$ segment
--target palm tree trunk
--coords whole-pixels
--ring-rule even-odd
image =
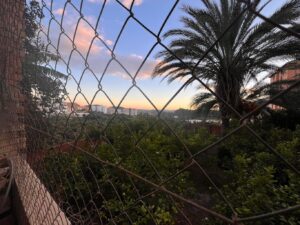
[[[218,84],[216,87],[216,91],[219,97],[221,97],[224,101],[238,112],[240,111],[240,105],[241,101],[240,92],[240,86],[238,82],[236,80],[232,79],[226,79],[226,76],[224,80],[224,78],[218,82]],[[228,129],[230,125],[230,118],[234,117],[235,116],[231,109],[225,104],[221,101],[219,99],[219,108],[221,116],[222,124],[222,135],[224,135]]]
[[[224,103],[220,102],[219,105],[220,112],[221,116],[222,126],[222,135],[223,135],[227,132],[225,131],[229,128],[230,122],[229,124],[230,118],[229,110],[228,110],[226,105]]]

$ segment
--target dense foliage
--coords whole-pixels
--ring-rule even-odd
[[[181,205],[164,194],[160,193],[154,193],[142,201],[137,201],[138,197],[155,190],[152,187],[112,167],[108,167],[84,153],[79,151],[75,153],[70,153],[68,149],[65,154],[55,153],[46,158],[44,164],[45,173],[42,177],[50,177],[44,181],[49,187],[56,186],[58,181],[55,174],[59,174],[63,176],[60,181],[59,189],[54,189],[53,194],[59,199],[70,204],[73,210],[71,214],[81,214],[88,218],[92,218],[92,222],[109,222],[119,224],[127,224],[131,221],[136,221],[132,224],[149,224],[150,221],[154,221],[158,224],[175,224],[174,215],[179,213],[177,208]],[[81,146],[85,150],[94,156],[106,161],[113,163],[120,163],[121,166],[147,179],[152,182],[159,183],[171,176],[180,166],[186,157],[181,146],[176,139],[167,128],[159,124],[147,134],[137,146],[133,143],[151,126],[152,118],[139,117],[134,119],[124,117],[112,123],[104,135],[89,123],[89,128]],[[177,193],[192,197],[195,190],[188,172],[184,172],[174,179],[166,183],[165,187]],[[88,204],[91,200],[97,205]],[[82,207],[88,211],[81,212]],[[127,214],[122,211],[128,209]],[[121,122],[125,120],[127,124]]]
[[[137,145],[135,144],[155,121],[154,117],[123,117],[115,119],[103,133],[102,130],[108,122],[99,116],[97,120],[103,122],[96,126],[91,117],[84,134],[77,143],[77,150],[72,147],[51,150],[49,155],[44,159],[41,174],[45,183],[55,197],[62,205],[76,225],[85,218],[85,222],[128,224],[134,220],[133,224],[179,224],[184,221],[178,208],[182,208],[187,215],[193,211],[192,207],[181,204],[178,200],[174,201],[163,192],[156,192],[139,201],[139,197],[154,190],[150,185],[125,173],[119,169],[98,160],[102,160],[118,165],[131,171],[150,181],[158,184],[169,177],[185,165],[187,155],[183,146],[167,127],[161,123],[157,123]],[[212,150],[197,156],[197,160],[206,170],[209,175],[217,182],[239,216],[244,217],[280,209],[298,204],[300,199],[300,178],[286,167],[284,163],[271,152],[258,140],[246,130],[242,130]],[[184,173],[164,184],[167,189],[212,208],[230,218],[233,214],[211,185],[196,168],[191,168]],[[266,121],[262,123],[256,123],[253,127],[264,140],[268,141],[282,156],[299,169],[300,127],[293,131],[288,129],[275,127],[272,123]],[[219,139],[202,126],[188,123],[179,123],[173,120],[168,121],[193,154]],[[299,213],[294,212],[286,215],[247,224],[288,224],[292,225],[300,223]],[[193,224],[224,224],[199,211],[197,217],[191,215]],[[208,197],[208,202],[203,201],[203,196]]]
[[[223,190],[239,216],[245,217],[281,209],[285,208],[292,205],[296,205],[300,203],[300,180],[299,175],[293,172],[273,153],[269,150],[258,140],[245,129],[237,134],[231,137],[223,143],[223,152],[225,148],[227,152],[222,158],[223,171],[228,180],[223,185]],[[274,147],[276,151],[299,170],[300,154],[300,127],[298,126],[294,132],[288,129],[276,128],[268,124],[257,129],[259,135]],[[276,225],[287,224],[294,225],[299,224],[300,220],[299,212],[295,212],[284,216],[277,216],[258,222],[246,223],[255,225],[264,224]],[[216,209],[228,215],[232,214],[226,205],[217,200],[217,204]]]

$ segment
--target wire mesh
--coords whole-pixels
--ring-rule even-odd
[[[253,119],[271,104],[289,93],[297,93],[300,83],[299,79],[294,80],[269,98],[246,112],[240,111],[219,92],[197,74],[201,73],[202,62],[210,58],[210,53],[219,47],[220,42],[227,38],[242,17],[251,15],[279,31],[285,32],[287,40],[296,42],[299,38],[299,24],[294,25],[298,30],[289,29],[292,25],[280,24],[263,15],[260,8],[256,7],[260,1],[239,1],[243,9],[216,35],[212,35],[211,45],[206,48],[196,57],[186,61],[183,54],[163,39],[166,27],[171,18],[180,7],[181,0],[171,1],[169,9],[156,32],[135,14],[135,6],[139,1],[104,0],[100,1],[63,1],[58,3],[63,7],[57,9],[57,1],[42,1],[38,3],[27,2],[27,21],[25,17],[25,28],[33,31],[25,42],[25,55],[29,56],[23,67],[23,90],[25,98],[25,121],[27,144],[27,161],[36,174],[35,183],[28,179],[22,188],[37,190],[36,196],[26,196],[25,203],[31,201],[34,210],[27,216],[40,215],[37,219],[42,224],[63,223],[59,211],[52,212],[47,202],[52,201],[48,191],[72,224],[263,224],[267,221],[273,225],[278,219],[283,224],[298,224],[300,220],[299,215],[299,182],[299,159],[293,159],[281,151],[270,142],[270,130],[263,132],[263,128],[254,126]],[[223,185],[223,175],[233,183],[236,179],[233,174],[222,172],[214,162],[219,146],[229,144],[231,139],[236,139],[237,145],[243,150],[244,139],[238,140],[238,134],[243,134],[265,154],[273,155],[270,162],[260,157],[257,161],[276,167],[284,168],[294,180],[293,197],[275,208],[270,202],[268,211],[257,210],[243,211],[237,207],[238,196],[229,193],[240,190],[228,190]],[[224,133],[208,138],[209,134],[194,137],[200,144],[192,145],[190,135],[196,135],[200,128],[185,121],[176,122],[165,115],[170,105],[192,83],[197,83],[215,98],[238,122]],[[162,107],[158,107],[148,94],[144,91],[139,78],[144,68],[158,48],[162,49],[186,74],[179,87]],[[136,71],[132,73],[118,52],[118,47],[125,37],[125,32],[131,22],[144,31],[155,40],[138,66]],[[114,42],[110,43],[100,32],[103,18],[110,4],[114,4],[126,15],[122,20]],[[153,108],[151,116],[136,116],[133,109],[128,110],[128,117],[122,114],[124,102],[134,90]],[[112,79],[109,75],[113,63],[122,69],[127,85],[126,90],[118,102],[112,98],[111,86],[106,84],[104,79]],[[99,99],[104,100],[111,106],[111,114],[101,114],[93,113],[93,108]],[[98,2],[97,16],[92,20],[85,10],[85,5]],[[84,83],[88,74],[97,88],[90,97],[87,93],[89,87]],[[92,66],[91,59],[93,53],[99,57],[100,72]],[[90,40],[78,40],[81,32],[87,32]],[[77,103],[79,99],[87,106],[83,114]],[[69,12],[73,10],[73,27],[70,28]],[[57,221],[47,221],[47,216],[51,212]],[[100,66],[101,54],[106,54],[106,62]],[[247,177],[250,173],[245,173],[245,182],[256,182]],[[268,0],[262,8],[276,3]],[[69,94],[72,81],[75,92]],[[75,69],[74,57],[81,70]],[[252,193],[242,193],[247,197],[252,198]],[[202,1],[208,8],[210,1]],[[271,201],[276,199],[275,195],[270,197]],[[260,82],[253,86],[260,88]],[[29,176],[25,170],[24,179]],[[260,190],[252,190],[259,195]],[[265,79],[274,74],[268,73]],[[290,1],[299,5],[298,1]],[[254,202],[254,207],[260,207]],[[42,182],[45,187],[40,188]]]

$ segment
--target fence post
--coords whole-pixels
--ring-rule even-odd
[[[0,2],[0,125],[0,158],[4,156],[11,156],[16,155],[17,151],[25,148],[24,127],[22,122],[23,114],[22,97],[20,85],[20,82],[22,78],[22,63],[23,53],[22,42],[24,34],[24,27],[23,20],[24,6],[25,2],[22,0],[5,0]]]

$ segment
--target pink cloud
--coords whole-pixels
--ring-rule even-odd
[[[113,45],[113,41],[112,41],[108,39],[104,41],[106,42],[106,44],[110,46]]]
[[[128,9],[131,5],[133,0],[122,0],[123,5],[127,7]],[[135,0],[134,3],[134,5],[138,5],[137,6],[142,4],[143,0]]]
[[[71,40],[73,38],[78,20],[80,19],[73,44],[65,35],[61,36],[58,50],[65,62],[69,60],[68,59],[75,44],[77,50],[85,57],[91,44],[94,39],[90,52],[87,62],[92,70],[98,75],[102,74],[103,71],[111,57],[111,52],[97,37],[95,40],[95,30],[91,27],[74,12],[69,10],[62,25],[65,32]],[[116,57],[132,76],[134,76],[145,57],[137,54],[121,55],[115,52]],[[154,68],[158,61],[152,59],[148,59],[138,74],[137,79],[149,79],[151,76]],[[116,63],[111,63],[106,72],[107,75],[118,76],[126,79],[130,79],[129,75]],[[72,66],[74,67],[74,71],[85,67],[83,60],[78,54],[72,54]],[[61,31],[59,26],[51,26],[51,40],[53,44],[57,43]],[[102,33],[97,35],[101,40],[105,42],[108,47],[114,44],[112,40],[106,38],[104,34]],[[90,16],[89,21],[93,21],[94,17]],[[45,27],[46,31],[49,28]],[[47,42],[46,38],[44,42]]]
[[[73,12],[69,12],[65,19],[66,22],[63,25],[63,27],[70,38],[74,38],[73,37],[78,20],[80,19],[80,21],[77,28],[76,35],[74,41],[74,43],[78,51],[80,51],[83,55],[87,54],[88,51],[92,41],[94,40],[94,41],[91,47],[90,54],[97,54],[101,52],[105,47],[99,40],[99,38],[108,45],[112,45],[114,43],[110,40],[105,38],[106,37],[102,34],[98,34],[98,38],[94,38],[96,37],[95,29],[94,29],[86,22],[78,17],[78,16],[80,16]],[[88,22],[92,24],[96,21],[95,17],[90,15],[84,18],[88,20]],[[68,45],[66,48],[69,49]],[[62,45],[64,44],[63,42]]]
[[[80,22],[78,27],[74,43],[75,43],[76,47],[82,54],[86,54],[90,46],[92,40],[95,36],[95,31],[85,23],[84,22]],[[96,44],[93,44],[90,51],[91,54],[95,54],[100,52],[103,48],[103,47]]]
[[[132,76],[134,76],[142,63],[144,59],[145,58],[136,54],[132,54],[130,55],[116,55],[117,58],[121,63],[127,70],[131,75]],[[138,80],[151,78],[154,68],[157,64],[157,60],[147,59],[137,76]],[[116,63],[112,63],[109,68],[108,67],[107,74],[108,74],[121,77],[125,79],[131,79],[125,71]]]
[[[105,68],[107,64],[111,58],[111,51],[102,49],[105,51],[101,51],[98,53],[92,54],[88,57],[87,62],[90,68],[93,72],[99,76],[103,73]],[[132,77],[135,75],[138,69],[142,63],[144,59],[144,57],[133,54],[129,55],[120,55],[116,54],[116,58],[126,69]],[[151,59],[147,59],[143,66],[139,72],[136,78],[138,80],[150,79],[154,69],[158,62],[159,61]],[[117,76],[115,77],[120,77],[127,80],[131,80],[130,76],[123,69],[116,61],[112,61],[109,65],[106,71],[106,75]],[[77,55],[73,55],[72,59],[72,63],[74,71],[83,67],[84,67],[82,59]],[[66,58],[69,56],[67,54]]]
[[[53,14],[58,15],[62,15],[64,10],[63,8],[59,8],[55,10],[54,9]],[[65,13],[66,15],[66,12]]]
[[[120,0],[125,7],[129,8],[131,5],[133,0]],[[104,1],[105,0],[87,0],[91,3],[99,3],[97,2],[103,3]],[[142,4],[143,0],[135,0],[134,3],[134,5],[138,6]],[[107,2],[108,3],[112,1],[110,0],[105,1]]]
[[[104,48],[105,46],[101,44],[101,43],[98,38],[95,38],[96,36],[95,30],[87,23],[83,20],[80,20],[80,21],[77,28],[75,37],[74,41],[74,45],[75,45],[77,50],[83,55],[86,55],[90,47],[91,43],[93,44],[92,45],[90,50],[90,54],[97,54],[101,52]],[[66,34],[72,39],[76,28],[78,17],[72,13],[68,13],[68,14],[65,18],[66,23],[62,24],[64,29]],[[66,37],[65,39],[61,40],[60,47],[61,51],[65,55],[67,55],[73,47],[69,40],[68,41]],[[110,40],[106,40],[106,38],[102,35],[98,34],[98,37],[103,41],[110,44]],[[89,17],[89,21],[91,22],[94,18],[93,17]]]

